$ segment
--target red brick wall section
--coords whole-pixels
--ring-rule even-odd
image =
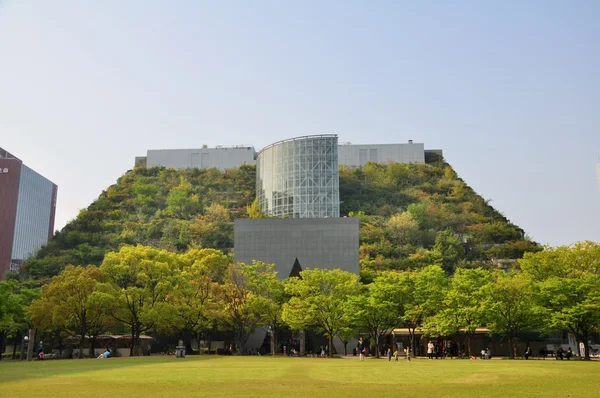
[[[51,208],[50,211],[50,216],[48,234],[48,240],[52,239],[54,234],[55,214],[57,199],[57,189],[58,189],[57,185],[53,184]]]
[[[21,161],[14,159],[0,159],[0,280],[4,279],[4,275],[9,271],[11,260],[15,226],[21,167]]]

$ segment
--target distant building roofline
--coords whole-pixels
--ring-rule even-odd
[[[213,150],[241,149],[250,149],[255,150],[254,146],[250,145],[218,145],[214,147],[210,147],[206,146],[198,148],[170,148],[152,149],[148,149],[147,152],[162,151],[198,151],[210,149]]]
[[[265,150],[282,143],[311,138],[324,138],[326,137],[331,138],[335,137],[336,138],[339,136],[336,134],[314,134],[316,135],[311,135],[299,136],[282,140],[272,143],[266,146],[259,151],[258,150],[257,156]]]
[[[9,159],[14,159],[20,161],[22,160],[20,159],[4,149],[5,148],[0,147],[0,158]]]

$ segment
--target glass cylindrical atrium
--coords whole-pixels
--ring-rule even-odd
[[[339,200],[338,140],[337,135],[302,136],[271,144],[260,151],[257,156],[257,176],[256,195],[259,201],[261,211],[266,215],[282,218],[326,218],[339,217],[340,208]]]

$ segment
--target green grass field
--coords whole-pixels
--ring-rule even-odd
[[[0,397],[52,396],[61,397],[182,396],[265,396],[308,397],[322,396],[331,397],[362,396],[373,397],[392,396],[499,397],[600,397],[600,362],[541,360],[520,361],[500,360],[483,361],[414,359],[411,363],[369,359],[363,362],[353,359],[331,359],[248,357],[190,357],[183,359],[160,357],[98,359],[33,362],[17,362],[1,361],[0,366]]]

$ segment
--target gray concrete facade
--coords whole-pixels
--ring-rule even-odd
[[[255,164],[255,159],[256,153],[253,147],[249,146],[237,146],[233,147],[227,147],[186,149],[147,150],[147,157],[136,157],[135,161],[135,165],[148,167],[161,166],[178,169],[187,168],[216,168],[220,170],[224,170],[241,166],[245,164]]]
[[[306,218],[296,219],[235,219],[234,236],[234,261],[239,262],[250,263],[254,260],[261,261],[269,264],[274,263],[279,279],[285,279],[289,277],[297,258],[302,270],[310,268],[340,269],[358,274],[359,270],[359,218],[332,218],[328,219]]]
[[[382,163],[394,162],[401,163],[425,163],[425,151],[423,143],[409,143],[405,144],[382,144],[356,145],[350,144],[340,145],[338,149],[338,164],[353,167],[359,167],[364,166],[367,162]]]

